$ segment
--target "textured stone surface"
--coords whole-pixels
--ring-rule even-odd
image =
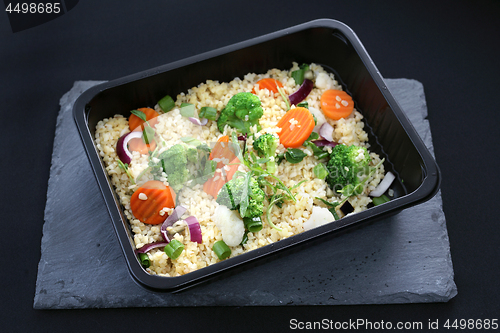
[[[38,309],[134,307],[170,306],[255,305],[303,305],[364,304],[427,302],[446,302],[457,294],[440,192],[428,202],[405,210],[398,214],[302,250],[257,266],[237,274],[176,293],[156,293],[145,290],[134,282],[129,273],[104,203],[72,118],[71,108],[78,95],[99,81],[80,81],[60,100],[61,108],[58,118],[47,197],[43,234],[34,305]],[[387,84],[428,147],[433,151],[423,87],[418,81],[403,79],[387,79]],[[240,288],[242,281],[251,281],[252,288]]]

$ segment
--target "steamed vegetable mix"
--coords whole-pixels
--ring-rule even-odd
[[[168,95],[162,98],[155,107],[132,110],[127,124],[126,119],[114,144],[117,154],[113,158],[121,168],[114,177],[125,183],[120,194],[129,197],[123,204],[132,216],[133,230],[137,232],[136,251],[143,267],[153,273],[160,253],[164,264],[157,272],[164,275],[167,270],[171,277],[193,269],[206,266],[207,262],[190,262],[189,256],[217,261],[325,224],[361,208],[360,204],[351,199],[356,196],[363,205],[380,205],[390,200],[385,194],[395,176],[389,173],[384,183],[379,185],[382,176],[373,181],[383,161],[368,151],[362,127],[351,124],[361,118],[352,99],[328,73],[314,64],[295,65],[290,72],[274,70],[265,75],[249,75],[245,84],[238,85],[239,78],[228,85],[217,85],[211,81],[206,86],[193,88],[193,92],[179,94],[176,101]],[[202,96],[211,95],[203,102]]]

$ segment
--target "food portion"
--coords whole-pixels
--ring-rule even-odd
[[[387,190],[395,176],[385,172],[382,158],[370,151],[362,117],[350,95],[344,91],[332,73],[327,73],[319,64],[293,64],[289,70],[272,69],[262,74],[250,73],[229,82],[206,81],[173,98],[167,95],[155,105],[143,106],[136,110],[121,110],[132,114],[127,118],[119,114],[99,122],[96,129],[95,143],[130,224],[139,260],[149,273],[169,277],[182,275],[320,226],[391,200]]]

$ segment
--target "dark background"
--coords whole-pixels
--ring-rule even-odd
[[[292,317],[302,321],[364,319],[375,321],[428,321],[452,319],[500,319],[500,291],[498,279],[500,250],[498,187],[499,116],[498,95],[500,71],[500,0],[464,1],[288,1],[147,1],[90,0],[79,2],[71,11],[47,23],[13,34],[5,12],[0,14],[0,104],[1,148],[0,174],[4,183],[0,202],[2,234],[0,263],[2,268],[0,294],[1,303],[0,322],[3,331],[21,332],[126,331],[169,331],[287,331]],[[78,80],[110,80],[317,18],[332,18],[344,22],[354,30],[384,77],[416,79],[424,84],[436,157],[443,175],[442,192],[444,210],[446,215],[458,295],[446,304],[430,304],[342,306],[235,307],[60,310],[36,311],[32,308],[40,251],[46,194],[59,99]]]

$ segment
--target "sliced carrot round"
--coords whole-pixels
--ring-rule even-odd
[[[130,200],[130,207],[135,218],[144,223],[154,225],[162,223],[170,215],[162,209],[166,208],[175,208],[175,200],[176,196],[174,191],[168,186],[164,185],[161,181],[152,180],[145,183],[134,192]]]
[[[128,149],[131,151],[136,151],[140,153],[141,154],[146,154],[150,151],[154,151],[156,147],[156,142],[153,140],[148,144],[145,143],[143,138],[132,138],[128,143]]]
[[[278,93],[278,87],[282,88],[283,87],[282,83],[275,79],[271,78],[265,78],[256,82],[256,86],[258,86],[259,90],[263,89],[267,89],[272,92],[274,93]],[[253,89],[252,88],[252,93],[256,94],[256,90],[255,85]]]
[[[147,120],[151,126],[152,127],[154,127],[158,121],[157,118],[160,114],[153,109],[151,108],[140,108],[136,110],[143,112],[145,115]],[[129,117],[129,127],[130,131],[143,130],[144,128],[143,123],[144,125],[144,121],[140,118],[133,114]]]
[[[298,107],[291,109],[278,121],[277,126],[282,129],[278,134],[281,143],[287,148],[296,148],[301,146],[310,135],[315,126],[314,119],[311,113],[307,108],[301,107]]]
[[[354,108],[354,104],[351,96],[344,91],[339,90],[329,89],[324,92],[321,97],[320,100],[321,109],[326,117],[337,120],[348,117],[352,112]]]
[[[217,168],[221,168],[230,163],[236,156],[232,148],[232,143],[229,143],[229,136],[225,135],[219,138],[212,150],[210,154],[210,160],[215,160],[217,163]]]

